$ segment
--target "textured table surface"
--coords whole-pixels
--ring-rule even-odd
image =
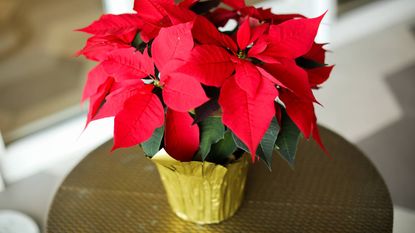
[[[111,154],[110,150],[112,142],[102,146],[89,155],[70,173],[57,192],[49,213],[47,228],[48,233],[69,232],[119,233],[140,232],[301,232],[335,233],[340,232],[360,232],[365,233],[392,232],[393,210],[390,196],[383,180],[375,168],[358,149],[333,132],[323,128],[321,132],[326,145],[332,156],[330,160],[313,142],[301,141],[294,169],[290,168],[285,161],[276,156],[274,157],[272,173],[268,171],[262,161],[250,166],[247,183],[245,200],[236,215],[220,224],[202,226],[180,220],[170,209],[155,166],[142,155],[142,151],[137,148],[117,151]]]

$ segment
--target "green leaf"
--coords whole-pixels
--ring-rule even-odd
[[[199,123],[201,122],[210,116],[214,116],[213,115],[220,107],[218,103],[218,98],[211,98],[210,100],[200,106],[195,109],[195,116],[194,123]]]
[[[311,69],[319,67],[323,67],[327,65],[325,64],[321,64],[313,60],[302,57],[296,59],[296,64],[301,67],[307,69]]]
[[[277,150],[283,159],[285,159],[291,166],[294,164],[297,148],[301,135],[299,130],[295,124],[289,117],[284,110],[282,113],[282,128],[280,134],[279,134],[276,142]]]
[[[245,144],[232,132],[232,137],[237,147],[243,150],[248,153],[249,153],[249,150]]]
[[[139,33],[137,33],[134,38],[131,44],[134,47],[141,52],[143,52],[146,46],[146,43],[142,41],[141,37]]]
[[[272,120],[270,125],[263,137],[257,149],[256,153],[265,163],[270,170],[271,170],[272,162],[272,158],[273,152],[280,128],[277,119],[274,117]],[[232,134],[234,140],[236,145],[241,149],[249,153],[249,151],[247,147],[236,135]]]
[[[156,129],[155,130],[152,135],[151,138],[146,141],[142,143],[141,142],[141,147],[142,147],[145,154],[150,157],[154,156],[160,149],[161,142],[164,134],[164,126],[161,127]]]
[[[260,157],[266,164],[271,171],[271,169],[273,152],[280,128],[280,127],[277,120],[275,116],[272,120],[270,125],[262,139],[260,143],[260,150],[258,154]]]
[[[220,140],[220,141],[212,145],[211,152],[209,153],[209,157],[214,161],[220,163],[220,162],[228,159],[235,151],[237,147],[236,146],[232,137],[232,132],[228,131],[224,133],[224,138]]]
[[[211,117],[207,117],[206,119],[199,123],[200,131],[200,143],[199,148],[198,155],[201,156],[202,160],[205,160],[211,149],[212,144],[216,143],[220,140],[224,138],[224,135],[225,129],[220,117],[216,117],[212,116]]]
[[[220,2],[219,0],[209,0],[205,1],[201,1],[197,2],[189,8],[192,10],[192,11],[200,15],[208,12],[212,9],[218,6]]]

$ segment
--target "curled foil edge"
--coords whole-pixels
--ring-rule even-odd
[[[176,160],[170,156],[163,149],[150,159],[155,163],[158,170],[163,184],[166,191],[168,201],[174,213],[179,217],[185,220],[200,224],[209,224],[222,222],[235,214],[241,204],[243,199],[246,180],[249,162],[246,156],[226,166],[219,165],[209,162],[192,161],[188,162],[183,162]]]

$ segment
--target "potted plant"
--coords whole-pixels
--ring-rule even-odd
[[[299,14],[281,15],[272,13],[270,9],[257,8],[245,5],[244,0],[185,0],[175,4],[172,0],[136,0],[133,7],[137,13],[115,15],[107,14],[79,31],[92,34],[85,47],[77,53],[99,63],[89,72],[82,99],[89,99],[87,122],[107,117],[114,117],[114,149],[139,145],[158,167],[172,209],[180,218],[199,223],[217,223],[233,215],[242,201],[249,159],[253,162],[261,159],[270,168],[274,151],[292,164],[295,158],[297,144],[301,136],[314,139],[325,150],[319,136],[313,104],[317,102],[312,91],[328,78],[333,67],[325,65],[325,51],[323,45],[314,42],[323,15],[315,18],[307,18]]]

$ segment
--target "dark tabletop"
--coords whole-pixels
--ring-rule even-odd
[[[47,228],[48,233],[69,232],[119,233],[140,232],[277,232],[335,233],[346,232],[365,233],[392,232],[393,210],[390,196],[384,181],[370,161],[354,146],[338,135],[322,127],[321,132],[323,140],[331,154],[332,158],[327,157],[314,142],[304,140],[300,142],[297,158],[294,168],[275,155],[271,173],[261,161],[250,166],[244,202],[234,217],[219,224],[202,226],[180,220],[170,209],[157,170],[150,160],[145,158],[142,151],[137,147],[110,153],[112,142],[104,144],[89,155],[70,173],[57,192],[49,213]]]

